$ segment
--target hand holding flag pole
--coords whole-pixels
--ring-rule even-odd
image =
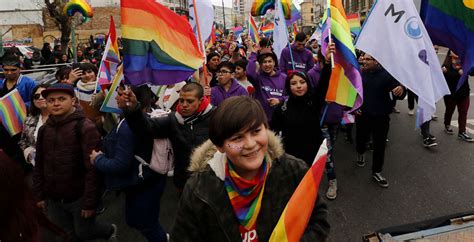
[[[332,51],[330,54],[331,64],[331,68],[333,69],[335,68],[334,59],[334,55]],[[328,32],[329,47],[330,46],[331,46],[333,42],[332,41],[331,30],[329,27]]]

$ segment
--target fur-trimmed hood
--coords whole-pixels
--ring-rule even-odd
[[[202,171],[206,168],[208,164],[218,177],[223,181],[225,177],[225,163],[227,159],[225,154],[218,151],[216,147],[209,139],[200,146],[195,149],[191,156],[191,161],[188,170],[191,172],[198,172]],[[282,143],[279,137],[276,136],[272,131],[268,130],[268,149],[267,154],[270,160],[266,162],[271,162],[276,159],[280,157],[284,154],[284,151]]]

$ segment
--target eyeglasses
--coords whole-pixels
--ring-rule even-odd
[[[221,75],[233,73],[234,72],[228,71],[220,71],[216,72],[217,75]]]
[[[35,94],[34,93],[33,98],[34,100],[38,100],[38,99],[42,98],[42,95],[39,93]]]

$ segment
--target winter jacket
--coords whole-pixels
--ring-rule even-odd
[[[32,92],[36,85],[36,82],[32,79],[26,76],[22,75],[20,75],[17,82],[16,87],[25,104],[27,109],[29,108],[32,100],[31,99]],[[4,89],[0,93],[6,92],[5,88],[6,88],[4,79],[0,79],[0,88]],[[2,96],[1,94],[0,97]]]
[[[276,69],[276,75],[270,76],[262,71],[257,72],[257,68],[256,63],[257,60],[256,53],[252,53],[249,58],[249,62],[247,68],[247,72],[250,77],[249,79],[252,83],[255,89],[254,97],[261,103],[269,121],[271,120],[274,108],[269,105],[268,98],[276,98],[280,100],[280,103],[287,99],[285,88],[285,81],[287,76],[283,73]]]
[[[461,77],[461,76],[457,70],[451,65],[447,66],[446,65],[447,71],[444,75],[451,93],[452,94],[447,96],[450,96],[456,99],[461,99],[469,96],[470,92],[469,81],[467,80],[463,83],[459,89],[456,88]]]
[[[212,105],[217,106],[223,101],[228,98],[230,97],[237,96],[247,96],[249,95],[246,89],[239,84],[235,79],[232,79],[231,84],[231,85],[228,91],[225,90],[223,86],[217,85],[211,88],[211,101]]]
[[[41,117],[41,115],[34,115],[36,116],[28,115],[25,120],[23,129],[21,134],[21,138],[18,144],[23,151],[24,156],[26,161],[29,162],[34,162],[30,160],[27,160],[28,155],[33,152],[35,152],[37,133],[35,134],[38,125],[42,124],[42,122],[39,122]]]
[[[138,104],[136,111],[125,112],[125,117],[131,129],[136,136],[146,138],[169,138],[172,144],[175,157],[174,182],[177,187],[182,189],[188,178],[190,173],[185,169],[189,166],[191,151],[208,139],[208,126],[210,115],[213,110],[213,106],[209,105],[203,113],[194,119],[185,121],[177,112],[171,112],[168,116],[156,118],[150,118],[141,112]]]
[[[217,151],[216,147],[208,140],[193,153],[190,170],[194,173],[186,185],[179,203],[176,219],[171,235],[171,241],[187,242],[194,241],[218,242],[231,241],[242,241],[239,229],[239,224],[231,204],[224,184],[226,155]],[[279,140],[273,133],[269,132],[269,141],[268,156],[271,167],[267,176],[261,205],[261,209],[257,219],[256,228],[259,241],[268,241],[288,201],[308,169],[303,161],[285,153]],[[327,219],[328,211],[326,205],[319,196],[314,208],[308,225],[301,241],[324,241],[330,229]]]
[[[308,72],[315,64],[314,60],[313,55],[310,50],[305,48],[301,51],[297,50],[294,43],[291,47],[291,54],[289,48],[287,47],[282,50],[281,56],[279,62],[279,67],[281,72],[287,74],[289,70],[293,70],[293,62],[296,71]]]
[[[400,83],[393,77],[383,68],[380,68],[375,70],[367,70],[362,72],[363,88],[363,93],[364,101],[361,108],[363,114],[366,114],[374,116],[378,116],[389,115],[392,111],[394,103],[397,99],[401,100],[405,97],[406,93],[406,89],[405,88],[402,97],[397,97],[392,94],[392,91],[395,87],[400,86]]]
[[[299,97],[290,95],[287,101],[281,104],[276,108],[270,125],[272,129],[277,133],[281,132],[282,137],[285,149],[287,153],[304,160],[307,164],[311,164],[315,157],[323,138],[320,125],[321,110],[325,104],[325,96],[329,83],[331,72],[331,67],[327,64],[323,69],[321,80],[315,88],[308,87],[308,92],[305,96]]]
[[[135,154],[146,161],[150,161],[153,147],[153,139],[141,138],[133,134],[126,121],[122,120],[104,139],[103,146],[104,154],[98,155],[95,161],[95,167],[105,175],[105,180],[106,188],[110,190],[119,190],[136,185],[144,181],[145,180],[139,177],[139,161],[134,158]],[[148,168],[144,166],[143,170],[144,174],[142,175],[147,179],[153,176],[158,176],[159,174],[152,171]]]
[[[82,198],[82,209],[89,210],[96,208],[98,189],[98,179],[96,169],[91,165],[89,155],[93,149],[98,150],[100,143],[100,135],[95,125],[90,120],[86,118],[82,110],[77,109],[63,120],[58,120],[52,115],[43,126],[39,130],[36,148],[36,164],[34,168],[33,181],[34,190],[39,200],[51,199],[54,200],[63,200],[66,202],[72,202]],[[82,125],[77,125],[78,122],[82,122]]]

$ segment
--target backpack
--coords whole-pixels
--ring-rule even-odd
[[[135,155],[135,158],[140,162],[139,169],[139,177],[143,177],[143,166],[149,167],[152,170],[158,173],[162,174],[166,174],[169,172],[174,170],[174,154],[171,142],[168,138],[164,138],[160,139],[155,139],[154,141],[151,159],[149,163],[144,160],[140,157]],[[159,109],[155,109],[149,114],[153,118],[162,117],[167,115],[170,113]]]

